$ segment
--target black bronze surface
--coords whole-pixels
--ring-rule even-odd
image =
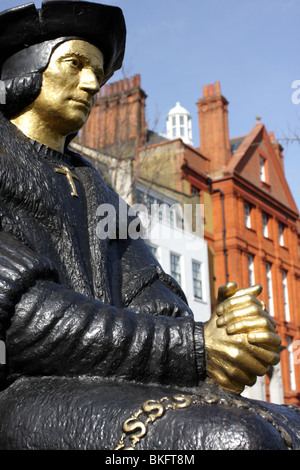
[[[27,138],[0,112],[0,339],[7,345],[7,365],[1,365],[0,419],[0,449],[113,449],[134,446],[135,450],[260,449],[300,449],[300,409],[249,400],[222,389],[207,380],[203,324],[195,321],[180,286],[164,272],[142,239],[123,238],[101,239],[96,236],[99,204],[112,204],[117,214],[117,232],[127,230],[129,221],[119,216],[120,198],[103,180],[100,174],[82,157],[67,149],[63,154]],[[63,36],[83,36],[110,56],[106,69],[106,78],[122,63],[125,28],[119,9],[106,16],[106,6],[91,7],[88,2],[44,2],[41,16],[32,4],[17,8],[0,17],[0,54],[2,62],[25,45]],[[103,20],[108,45],[94,35],[93,24]],[[61,165],[69,170],[76,190],[76,198],[70,191],[70,181],[56,170]],[[122,425],[129,420],[132,425],[144,430],[140,434],[124,432]],[[173,397],[179,394],[184,396],[185,406],[180,406]],[[121,23],[122,33],[109,33]],[[14,27],[11,32],[6,24],[7,18]],[[151,415],[150,408],[161,412]]]

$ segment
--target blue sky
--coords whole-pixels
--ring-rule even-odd
[[[300,30],[299,26],[300,10],[300,0],[125,0],[103,0],[102,3],[120,6],[124,13],[128,31],[126,52],[123,71],[117,72],[112,80],[116,80],[139,73],[147,96],[146,116],[150,127],[159,132],[165,132],[165,116],[178,100],[191,113],[193,120],[193,137],[195,145],[199,145],[198,123],[196,102],[202,95],[202,86],[220,80],[222,92],[229,102],[229,129],[231,138],[247,134],[255,124],[257,115],[261,115],[261,121],[269,131],[274,131],[277,138],[294,138],[295,132],[300,136],[300,104],[292,103],[293,82],[300,79],[300,63],[299,56]],[[285,149],[284,154],[286,177],[297,205],[300,210],[300,142],[281,142]],[[18,0],[1,0],[1,10],[26,3]],[[40,6],[41,1],[35,1],[36,6]]]

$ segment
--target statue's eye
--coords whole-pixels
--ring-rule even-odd
[[[78,59],[74,58],[72,58],[71,62],[73,66],[78,67],[79,67],[80,63]]]
[[[79,59],[75,57],[71,57],[67,59],[66,62],[72,66],[74,68],[80,69],[81,67],[81,63]]]

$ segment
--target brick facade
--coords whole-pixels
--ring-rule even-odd
[[[144,142],[145,124],[145,105],[146,95],[140,86],[140,76],[138,74],[130,78],[104,85],[101,89],[88,121],[81,131],[81,136],[80,140],[82,144],[90,148],[107,148],[116,147],[122,143],[133,140],[140,146]]]
[[[228,280],[238,282],[239,286],[249,285],[249,263],[253,262],[254,276],[255,283],[261,284],[264,289],[261,296],[274,316],[283,345],[281,365],[285,403],[300,405],[300,364],[294,363],[295,384],[291,382],[288,346],[290,341],[294,346],[294,360],[297,356],[295,348],[299,348],[300,330],[299,287],[300,269],[297,226],[299,218],[298,210],[291,194],[284,174],[283,149],[275,140],[274,133],[268,134],[263,124],[257,123],[249,134],[240,139],[239,145],[228,150],[229,135],[227,121],[227,100],[221,95],[219,83],[214,86],[205,87],[203,98],[198,102],[200,138],[205,142],[200,145],[202,153],[206,148],[211,161],[211,183],[213,195],[214,251],[216,287],[226,282],[226,264]],[[210,128],[209,138],[213,142],[217,141],[218,145],[215,150],[206,143],[207,135],[203,135],[205,126]],[[226,233],[224,246],[224,226],[222,216],[221,193],[224,199],[225,229]],[[287,288],[286,292],[288,297],[284,300],[283,275],[286,275]],[[245,203],[250,209],[250,219],[246,222]],[[268,275],[272,282],[272,292],[268,292],[268,279]],[[283,235],[279,234],[280,226],[283,230]],[[269,305],[272,300],[273,306]]]

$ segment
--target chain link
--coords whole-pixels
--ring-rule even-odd
[[[278,424],[269,411],[263,409],[259,406],[252,405],[248,402],[244,401],[239,398],[232,398],[230,401],[224,398],[220,398],[212,394],[194,395],[176,394],[172,398],[166,397],[157,400],[151,399],[144,402],[141,408],[123,423],[123,433],[115,449],[116,450],[135,450],[136,446],[147,433],[149,424],[153,424],[156,420],[161,418],[169,410],[178,410],[186,408],[192,405],[215,405],[213,404],[226,405],[235,408],[241,408],[254,413],[274,426],[281,436],[289,450],[293,449],[293,444],[291,436],[283,426]]]

